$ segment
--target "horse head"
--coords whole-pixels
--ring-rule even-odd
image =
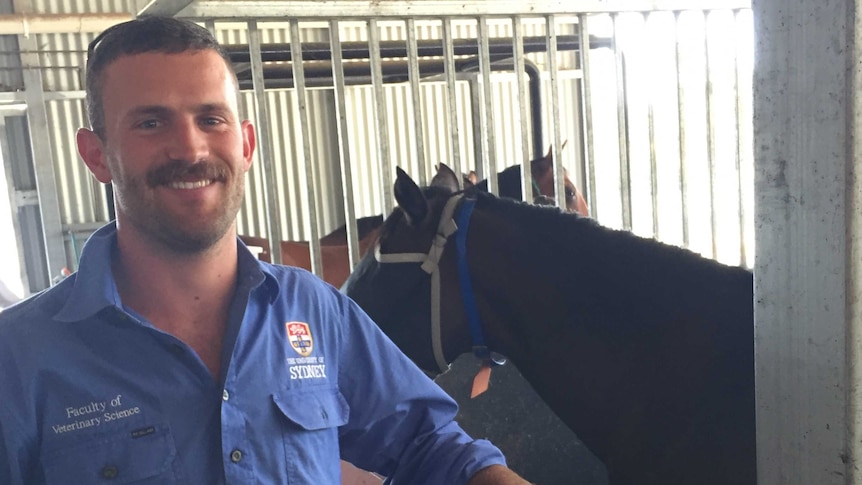
[[[459,191],[457,175],[445,165],[441,165],[427,188],[421,188],[399,167],[393,190],[398,206],[383,223],[375,250],[366,254],[342,289],[367,312],[383,331],[421,368],[427,372],[437,374],[444,371],[457,356],[469,350],[467,326],[458,295],[449,293],[458,286],[456,276],[450,271],[441,273],[440,266],[454,266],[455,251],[448,237],[454,230],[453,226],[442,227],[441,218],[451,220],[451,206],[446,206],[452,195]],[[389,295],[385,302],[377,298],[381,294]],[[421,334],[417,335],[417,329],[423,329]],[[448,280],[441,284],[440,277]]]

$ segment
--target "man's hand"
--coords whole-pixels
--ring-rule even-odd
[[[519,476],[513,471],[502,465],[492,465],[481,470],[477,473],[469,480],[468,485],[528,485],[531,484]]]

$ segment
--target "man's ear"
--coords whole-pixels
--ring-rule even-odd
[[[82,128],[77,131],[76,138],[78,152],[84,162],[99,182],[108,184],[112,181],[112,177],[106,163],[101,139],[92,131],[86,128]]]
[[[245,168],[246,172],[250,168],[253,158],[253,154],[256,147],[256,136],[254,127],[249,120],[244,120],[241,125],[241,128],[243,136],[243,156],[245,163]]]

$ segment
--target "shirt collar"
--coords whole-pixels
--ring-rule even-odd
[[[243,287],[250,290],[262,285],[270,304],[274,303],[278,296],[280,288],[277,278],[273,272],[273,266],[257,259],[254,255],[239,238],[237,238],[238,250],[238,269],[240,281],[237,291],[239,293]]]
[[[54,317],[59,321],[73,322],[84,320],[91,317],[106,307],[124,308],[116,286],[111,267],[111,254],[116,244],[117,231],[115,222],[111,222],[94,232],[85,244],[79,261],[78,270],[74,275],[73,287],[65,304]],[[274,302],[279,292],[279,285],[270,265],[258,260],[237,237],[239,283],[237,291],[249,291],[263,284],[270,304]]]
[[[111,306],[122,308],[121,300],[114,281],[111,269],[111,253],[116,243],[116,224],[112,222],[95,231],[88,239],[83,248],[77,271],[74,276],[73,287],[65,304],[55,316],[57,320],[70,322],[83,320],[94,315],[104,308]]]

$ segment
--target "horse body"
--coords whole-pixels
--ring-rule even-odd
[[[602,227],[589,219],[478,194],[465,250],[474,293],[488,347],[510,358],[546,403],[606,465],[611,484],[755,484],[753,323],[752,274],[744,269],[725,266],[681,249]],[[380,265],[369,253],[343,287],[413,360],[426,369],[436,369],[427,340],[416,335],[428,335],[430,296],[422,274],[407,265]],[[433,187],[422,193],[405,174],[395,184],[400,187],[399,208],[384,224],[379,241],[379,253],[427,252],[437,229],[442,206],[455,188]],[[457,254],[450,239],[439,262],[443,351],[448,362],[472,348],[456,272]]]

